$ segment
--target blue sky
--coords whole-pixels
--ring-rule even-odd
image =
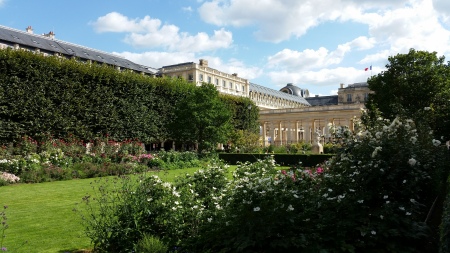
[[[290,82],[307,89],[314,95],[330,95],[336,92],[340,83],[348,84],[365,81],[368,77],[384,70],[388,57],[401,53],[405,53],[410,49],[434,51],[450,60],[450,0],[226,0],[79,0],[75,1],[53,0],[0,0],[0,25],[24,31],[27,26],[32,26],[36,35],[54,31],[57,39],[108,52],[119,54],[135,62],[155,68],[185,62],[196,62],[200,59],[208,59],[210,67],[229,73],[234,73],[255,83],[278,90]],[[372,65],[372,72],[363,70]]]

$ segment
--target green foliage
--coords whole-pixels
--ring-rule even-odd
[[[4,246],[3,241],[4,243],[4,238],[6,237],[5,232],[8,228],[6,212],[7,206],[4,206],[2,212],[0,212],[0,223],[1,221],[0,234],[1,238],[0,239],[0,247],[2,251],[6,251],[7,249],[6,247],[2,247]]]
[[[198,167],[201,165],[201,161],[200,161],[197,153],[187,151],[183,152],[167,151],[161,151],[156,153],[156,157],[150,161],[151,167],[163,169],[182,169],[187,168]]]
[[[232,113],[232,122],[234,130],[243,130],[246,132],[259,133],[259,125],[258,121],[259,115],[259,109],[251,99],[246,97],[239,97],[225,94],[221,94],[220,97],[223,102],[227,104]]]
[[[297,153],[301,153],[303,154],[311,152],[312,146],[309,142],[299,142],[297,143],[291,144],[287,146],[287,150],[289,150],[289,153],[293,153],[293,154]]]
[[[263,160],[272,155],[276,163],[285,166],[294,166],[300,164],[306,167],[313,167],[319,164],[323,163],[332,157],[334,155],[326,154],[265,154],[260,153],[256,154],[249,154],[241,153],[237,154],[233,153],[219,153],[219,158],[223,160],[228,164],[233,165],[246,162],[250,162],[252,163],[258,160]]]
[[[174,121],[171,127],[174,134],[175,140],[179,140],[186,143],[198,143],[198,152],[200,153],[204,150],[214,150],[217,143],[225,143],[227,135],[232,129],[231,120],[231,112],[224,102],[220,99],[218,90],[212,84],[205,84],[195,89],[177,104]]]
[[[440,245],[439,252],[442,253],[449,252],[450,250],[450,189],[449,191],[450,187],[449,188],[450,182],[450,176],[447,181],[447,193],[445,198],[442,217],[442,221],[440,227]]]
[[[325,240],[323,246],[333,250],[351,245],[352,251],[359,252],[431,252],[436,245],[436,239],[430,231],[430,225],[426,223],[427,215],[436,197],[443,188],[442,180],[443,172],[448,170],[448,157],[438,146],[439,142],[435,140],[428,134],[420,135],[414,124],[413,120],[402,120],[397,118],[392,121],[380,118],[369,127],[359,126],[359,131],[353,135],[345,131],[339,133],[348,137],[342,139],[343,147],[330,163],[329,174],[323,182],[319,194],[323,198],[319,201],[321,206],[320,213],[324,224],[332,224],[332,226],[325,226],[319,231]]]
[[[232,152],[247,153],[251,153],[257,151],[259,148],[259,140],[260,138],[259,133],[252,132],[247,130],[235,130],[230,140],[233,146],[232,147],[229,151]]]
[[[185,97],[194,87],[183,80],[152,78],[129,72],[119,72],[113,68],[105,65],[80,63],[76,59],[68,60],[56,57],[45,57],[41,55],[19,50],[0,50],[0,142],[7,143],[20,140],[21,136],[28,136],[40,142],[51,134],[55,138],[65,138],[74,137],[85,141],[109,134],[111,140],[121,141],[129,139],[138,139],[146,143],[168,139],[170,133],[169,124],[173,123],[175,108],[179,100]]]
[[[129,252],[146,235],[158,235],[164,243],[172,247],[177,246],[183,241],[196,235],[199,226],[204,220],[203,213],[208,213],[210,209],[214,209],[216,205],[211,205],[213,199],[211,193],[220,194],[226,179],[224,165],[220,163],[213,163],[209,168],[195,172],[193,176],[188,176],[174,184],[164,182],[156,176],[124,177],[111,181],[105,181],[94,186],[95,194],[84,197],[85,207],[78,209],[83,218],[87,234],[92,241],[97,252]]]
[[[168,252],[168,246],[157,237],[156,237],[152,235],[145,234],[141,240],[137,243],[136,248],[136,252],[143,253],[164,253]]]
[[[376,121],[376,112],[378,109],[382,116],[392,120],[398,115],[403,115],[411,118],[418,124],[425,123],[431,126],[437,139],[444,135],[445,140],[450,140],[450,65],[445,63],[445,56],[438,57],[436,52],[417,51],[412,49],[406,54],[399,54],[388,58],[389,63],[386,66],[387,70],[377,75],[372,77],[368,80],[369,88],[376,93],[370,95],[367,104],[367,108],[371,110],[372,115],[371,120]]]

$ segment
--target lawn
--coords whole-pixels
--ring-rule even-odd
[[[82,252],[81,249],[90,249],[90,239],[84,235],[84,229],[81,225],[79,215],[73,211],[76,204],[81,202],[82,197],[88,193],[92,193],[91,183],[99,179],[85,179],[81,180],[60,181],[36,184],[20,184],[0,187],[0,206],[7,205],[6,213],[8,218],[7,222],[9,227],[5,232],[5,237],[2,246],[7,248],[9,252],[63,252]],[[172,170],[165,172],[156,172],[165,181],[174,181],[175,177],[196,171],[199,168],[192,168],[180,170]]]

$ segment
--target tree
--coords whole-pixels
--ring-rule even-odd
[[[376,115],[375,111],[379,111],[383,117],[393,119],[398,115],[403,115],[413,119],[419,124],[423,123],[429,126],[434,132],[435,137],[440,139],[442,135],[445,140],[450,140],[450,65],[445,63],[445,56],[438,57],[436,52],[417,51],[412,49],[406,54],[399,54],[388,58],[389,63],[385,66],[387,70],[368,79],[369,88],[376,93],[370,95],[366,107],[372,111],[372,120]]]
[[[226,105],[219,97],[219,93],[213,84],[204,84],[194,89],[183,99],[178,103],[175,114],[175,118],[171,128],[176,140],[184,142],[193,142],[198,144],[198,151],[200,154],[203,150],[213,148],[215,144],[226,141],[227,134],[232,130],[231,119],[232,115],[229,109]]]

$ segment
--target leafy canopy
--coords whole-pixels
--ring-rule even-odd
[[[366,106],[373,111],[379,111],[384,118],[393,119],[398,115],[404,115],[413,119],[418,123],[424,123],[430,126],[437,138],[444,136],[447,140],[450,139],[450,67],[448,63],[446,65],[444,56],[438,57],[436,52],[417,51],[412,49],[406,54],[399,54],[388,58],[389,63],[386,66],[386,70],[368,80],[369,88],[376,93],[370,95]],[[376,119],[377,115],[373,114],[372,120]]]

